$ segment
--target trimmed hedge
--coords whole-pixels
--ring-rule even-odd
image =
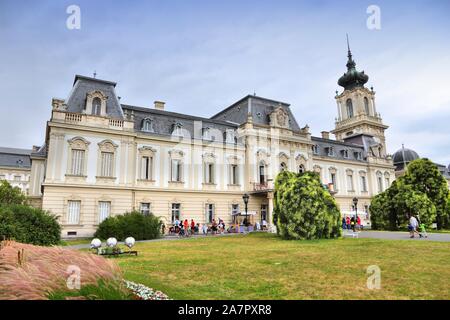
[[[161,234],[161,227],[162,223],[160,219],[152,214],[144,215],[139,212],[134,211],[126,214],[106,218],[99,226],[94,236],[103,240],[113,237],[121,241],[128,237],[133,237],[137,240],[146,240],[159,238]]]
[[[45,246],[58,244],[60,242],[61,228],[57,220],[57,217],[43,210],[24,205],[2,205],[0,208],[0,238],[13,239],[19,242]]]

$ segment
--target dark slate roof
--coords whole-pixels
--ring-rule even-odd
[[[411,161],[415,160],[420,158],[420,157],[417,152],[413,150],[405,148],[401,148],[394,153],[393,157],[394,167],[395,165],[397,171],[403,170]]]
[[[438,168],[438,169],[446,179],[450,179],[450,173],[449,168],[444,165],[439,164],[435,163],[435,164]]]
[[[30,155],[32,150],[24,149],[8,148],[0,147],[0,167],[23,168],[30,168],[31,166]]]
[[[366,156],[367,154],[363,146],[361,145],[345,142],[338,141],[330,139],[326,139],[312,136],[311,139],[318,147],[318,153],[313,153],[314,156],[318,156],[327,157],[331,159],[348,160],[358,161],[365,162]],[[332,156],[328,155],[328,147],[332,147],[334,152]],[[346,158],[343,151],[348,150],[348,157]],[[359,160],[356,154],[361,153],[361,157]]]
[[[283,107],[288,114],[289,118],[289,126],[291,130],[299,132],[300,128],[294,116],[289,108],[290,104],[283,102],[252,95],[248,95],[223,110],[210,118],[213,119],[231,121],[240,124],[244,124],[247,120],[249,112],[252,116],[254,124],[270,125],[269,115],[279,106]]]
[[[67,100],[66,98],[67,111],[77,113],[81,113],[85,109],[87,92],[98,90],[105,94],[108,97],[106,105],[106,111],[107,115],[113,118],[123,118],[123,114],[121,109],[120,104],[115,92],[116,83],[109,81],[77,75],[76,74],[72,90]]]
[[[130,118],[132,113],[134,116],[134,127],[136,131],[140,131],[142,134],[155,135],[171,135],[174,127],[178,123],[182,125],[182,128],[188,131],[191,137],[196,138],[202,138],[202,129],[207,128],[219,130],[221,135],[228,130],[237,130],[238,124],[225,121],[216,120],[173,112],[168,111],[122,104],[121,106],[124,112],[126,117]],[[142,131],[142,124],[145,119],[150,119],[152,122],[153,132],[148,132]],[[198,128],[193,124],[197,122]],[[215,135],[213,131],[211,135]]]

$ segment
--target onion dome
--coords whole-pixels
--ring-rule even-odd
[[[361,72],[356,70],[356,64],[352,57],[352,55],[349,44],[347,35],[348,55],[348,60],[346,65],[347,67],[347,72],[343,76],[338,79],[338,85],[342,86],[345,90],[349,90],[358,87],[363,87],[366,82],[367,84],[369,77],[362,70]]]

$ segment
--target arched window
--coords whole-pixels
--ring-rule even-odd
[[[95,97],[92,101],[92,114],[95,115],[100,115],[101,113],[101,99],[97,97]]]
[[[367,97],[364,97],[364,106],[366,115],[370,115],[369,105],[369,101]]]
[[[142,125],[142,131],[149,132],[153,132],[153,124],[151,119],[150,119],[147,118],[143,120]]]
[[[266,167],[264,162],[262,160],[259,164],[259,183],[261,184],[265,184],[266,179],[265,176],[265,167]]]
[[[304,173],[306,171],[304,166],[302,163],[300,166],[299,164],[298,171],[300,173]]]
[[[353,115],[353,108],[352,101],[351,99],[347,99],[346,103],[347,111],[348,118],[349,118],[353,117],[354,113]]]

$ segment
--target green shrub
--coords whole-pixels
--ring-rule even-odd
[[[303,174],[298,174],[291,172],[283,171],[277,176],[275,184],[274,209],[274,222],[277,227],[277,231],[280,236],[286,239],[309,239],[332,238],[339,237],[341,233],[340,222],[340,212],[334,199],[327,190],[324,189],[317,174],[312,172],[307,172]]]
[[[104,240],[110,237],[114,237],[120,241],[122,241],[126,238],[131,236],[138,240],[146,240],[158,238],[160,236],[161,228],[161,220],[152,214],[144,215],[139,212],[132,212],[116,216],[106,218],[99,226],[94,236]]]
[[[19,242],[40,245],[54,245],[58,244],[60,240],[61,228],[56,217],[43,210],[24,205],[4,205],[0,207],[0,238],[13,239]]]
[[[4,181],[0,181],[0,205],[6,205],[25,204],[27,199],[26,197],[18,187],[12,187],[7,181],[3,180]]]

